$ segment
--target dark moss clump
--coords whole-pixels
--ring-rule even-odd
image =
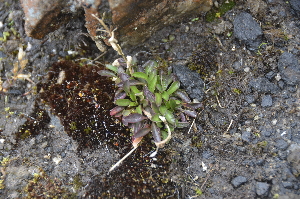
[[[174,193],[176,192],[175,183],[171,181],[169,175],[170,171],[171,157],[168,151],[160,151],[156,158],[156,159],[149,157],[149,152],[151,149],[151,144],[148,139],[144,141],[134,154],[126,159],[113,173],[106,177],[100,176],[95,176],[86,193],[86,197],[93,198],[124,198],[147,199],[168,198],[173,198]]]
[[[217,61],[214,59],[216,58],[215,53],[217,52],[217,48],[213,48],[208,49],[205,44],[198,48],[197,51],[195,51],[190,59],[188,66],[190,69],[195,71],[200,74],[200,76],[204,78],[208,76],[213,72],[211,71],[216,71],[218,67],[217,65]],[[214,46],[215,45],[209,44],[206,45],[212,46]]]
[[[22,197],[26,199],[39,198],[58,198],[69,199],[76,198],[76,194],[72,193],[63,187],[63,185],[61,181],[57,179],[51,179],[41,168],[39,172],[40,173],[35,173],[33,179],[29,181],[26,187],[25,188],[25,193],[26,197]]]
[[[72,137],[79,143],[80,148],[85,147],[96,147],[100,144],[105,143],[109,143],[112,145],[119,145],[118,143],[126,140],[125,138],[128,134],[128,133],[117,120],[112,118],[109,113],[109,112],[114,106],[112,99],[114,92],[114,86],[111,80],[97,74],[97,72],[104,67],[102,66],[89,65],[81,66],[70,61],[61,61],[53,65],[48,74],[48,82],[40,85],[41,89],[41,98],[45,103],[50,105],[52,112],[59,117],[68,135]]]
[[[17,139],[24,139],[29,137],[32,136],[38,135],[38,134],[41,130],[46,128],[50,121],[50,117],[49,116],[45,110],[40,108],[36,103],[32,113],[29,116],[21,114],[21,116],[26,118],[28,120],[21,126],[20,126],[18,131],[16,134]]]

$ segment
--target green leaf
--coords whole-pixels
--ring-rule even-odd
[[[168,135],[167,131],[163,131],[165,130],[161,131],[162,140],[165,140],[168,136]]]
[[[142,114],[142,110],[141,105],[140,105],[136,107],[136,111],[137,113]]]
[[[128,110],[124,110],[122,113],[123,116],[127,116],[131,114],[132,112],[132,110],[130,109]]]
[[[162,93],[162,98],[167,101],[169,100],[169,95],[166,91]]]
[[[127,106],[132,102],[128,99],[119,99],[115,101],[115,104],[119,106]]]
[[[165,106],[160,106],[159,109],[160,113],[164,116],[167,110],[167,107]]]
[[[168,109],[173,110],[178,106],[176,102],[176,100],[172,99],[170,99],[167,103],[166,101],[166,105]]]
[[[131,92],[130,91],[129,96],[132,101],[136,101],[136,99],[137,101],[136,96],[134,92]]]
[[[105,70],[101,70],[97,72],[99,75],[109,77],[116,77],[116,74],[111,71]]]
[[[174,116],[171,112],[172,111],[167,110],[165,113],[165,117],[168,123],[173,124],[171,125],[175,125],[176,121],[176,120]]]
[[[157,70],[155,69],[153,69],[153,70],[149,72],[148,77],[149,75],[147,82],[148,80],[148,84],[150,80],[151,82],[153,79],[157,74]]]
[[[171,75],[161,75],[161,85],[164,92],[168,87],[169,85],[173,80]]]
[[[148,89],[153,93],[154,93],[156,84],[157,84],[157,77],[159,76],[155,75],[151,80],[148,80]]]
[[[175,91],[179,89],[180,85],[181,84],[177,81],[176,81],[174,82],[173,82],[167,91],[168,94],[170,95],[175,92]]]
[[[150,60],[146,62],[143,66],[145,69],[146,74],[148,74],[155,68],[157,68],[158,64],[156,61]]]
[[[130,102],[129,106],[132,107],[137,106],[139,104],[136,102]]]
[[[161,85],[160,84],[156,84],[156,88],[159,92],[163,92],[164,91]]]
[[[135,86],[130,86],[130,90],[135,94],[142,92]]]
[[[110,64],[106,64],[106,66],[105,64],[106,68],[110,70],[115,72],[116,74],[118,71],[118,67],[114,66]]]
[[[151,107],[154,112],[156,113],[160,113],[158,106],[154,103],[151,103]]]
[[[176,124],[176,128],[185,128],[189,126],[190,125],[189,122],[177,122]]]
[[[124,91],[128,94],[130,93],[130,85],[129,80],[125,80],[127,81],[124,81],[123,87]]]
[[[160,117],[159,119],[160,114],[155,114],[151,119],[151,121],[156,122],[161,122]]]
[[[148,100],[144,99],[141,101],[142,106],[144,107],[148,106],[149,102]]]
[[[146,74],[142,72],[136,72],[132,74],[133,77],[140,78],[147,80],[148,80],[148,78],[147,74]]]
[[[155,93],[155,101],[157,106],[161,106],[162,101],[162,97],[161,93]]]

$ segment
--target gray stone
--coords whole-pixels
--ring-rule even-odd
[[[271,72],[269,72],[264,76],[268,79],[270,80],[277,74],[273,71],[269,71]]]
[[[291,189],[293,188],[293,183],[291,182],[282,182],[284,188]]]
[[[289,1],[292,8],[297,12],[300,12],[300,1],[298,0],[291,0]],[[300,15],[299,13],[297,14]]]
[[[292,168],[292,172],[295,176],[299,176],[300,174],[300,145],[294,144],[292,144],[289,148],[289,153],[287,159],[287,160],[291,166]]]
[[[236,38],[240,40],[247,45],[247,46],[249,50],[256,50],[261,42],[262,35],[263,35],[261,27],[259,25],[253,18],[249,13],[243,12],[239,14],[238,14],[234,20],[233,25],[234,23],[234,34]]]
[[[246,95],[245,98],[246,101],[250,104],[254,102],[255,100],[255,99],[254,95]]]
[[[234,178],[234,180],[233,178],[231,182],[234,187],[236,188],[246,183],[247,182],[247,178],[243,176],[238,176]]]
[[[274,83],[270,82],[267,78],[263,77],[259,77],[259,78],[251,80],[249,84],[251,88],[259,92],[266,93],[271,93],[273,94],[279,91],[279,89]]]
[[[268,194],[270,189],[270,185],[268,183],[262,182],[257,182],[256,185],[256,194],[259,196],[266,197]]]
[[[276,149],[277,148],[281,150],[286,150],[288,146],[288,144],[285,140],[281,139],[277,139],[275,142]]]
[[[251,132],[247,131],[243,131],[242,134],[241,138],[242,138],[243,141],[250,142],[252,140],[252,136]]]
[[[272,97],[269,95],[265,95],[262,97],[261,106],[264,107],[268,107],[272,106]]]
[[[199,74],[191,70],[183,64],[177,63],[173,65],[173,70],[175,74],[176,74],[181,83],[183,87],[192,99],[196,99],[200,101],[203,99],[204,93],[203,91],[204,83]]]
[[[285,52],[280,56],[278,63],[278,68],[280,72],[282,78],[287,84],[292,85],[296,85],[300,83],[300,65],[297,57],[291,53]]]

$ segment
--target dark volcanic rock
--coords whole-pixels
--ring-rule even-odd
[[[270,82],[267,78],[263,77],[262,77],[255,79],[251,81],[250,81],[249,85],[255,90],[259,92],[266,93],[271,93],[273,94],[279,91],[279,88],[274,83]]]
[[[243,12],[239,14],[238,14],[235,19],[233,23],[234,25],[234,33],[235,37],[245,43],[249,49],[250,50],[256,50],[262,40],[261,39],[263,33],[261,28],[259,25],[253,18],[249,13]]]
[[[264,95],[262,98],[261,106],[264,107],[268,107],[272,106],[273,101],[272,103],[272,97],[269,95]]]
[[[278,63],[278,68],[281,74],[282,78],[287,84],[291,85],[295,85],[300,83],[300,65],[298,60],[296,56],[290,53],[286,52],[284,52],[280,57]]]
[[[256,185],[256,193],[258,196],[265,197],[267,196],[269,192],[270,186],[268,183],[261,182],[257,182]]]
[[[275,141],[276,145],[276,149],[277,148],[281,150],[286,150],[288,146],[288,144],[285,140],[281,139],[279,139]]]
[[[203,91],[204,83],[199,74],[191,70],[183,64],[178,63],[173,65],[173,69],[175,73],[179,79],[182,84],[182,85],[187,92],[191,98],[196,99],[200,101],[203,99],[204,92]]]
[[[300,15],[300,1],[298,0],[291,0],[289,1],[291,6],[294,10],[295,10],[299,17]]]
[[[246,183],[247,182],[247,178],[243,176],[238,176],[234,178],[234,180],[233,178],[231,182],[234,187],[236,188]]]
[[[292,167],[292,171],[295,176],[299,176],[300,174],[300,146],[298,145],[292,144],[294,145],[291,145],[289,149],[289,153],[287,159],[287,160]]]
[[[243,141],[250,142],[252,140],[252,136],[251,132],[247,131],[243,131],[241,137]]]

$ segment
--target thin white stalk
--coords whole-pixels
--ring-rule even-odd
[[[172,136],[171,135],[171,131],[167,122],[165,118],[166,117],[160,116],[159,117],[164,123],[167,129],[168,133],[168,134],[167,138],[160,142],[155,142],[155,143],[158,149],[159,148],[163,148],[166,143],[170,140]]]
[[[114,165],[109,169],[109,172],[113,171],[116,167],[117,167],[129,156],[135,151],[137,147],[135,147],[129,152],[121,159]]]

